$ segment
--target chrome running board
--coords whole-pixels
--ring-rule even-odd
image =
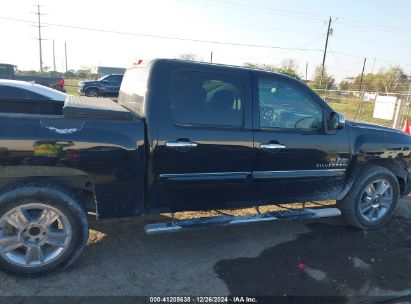
[[[147,234],[151,234],[171,232],[176,232],[183,229],[194,229],[208,226],[227,225],[233,225],[260,222],[270,221],[285,220],[314,218],[332,217],[341,215],[341,211],[336,208],[323,208],[319,209],[312,209],[292,210],[273,212],[261,214],[241,216],[220,216],[197,218],[180,220],[172,222],[149,224],[145,226],[145,231]]]

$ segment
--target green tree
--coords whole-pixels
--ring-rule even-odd
[[[363,75],[363,81],[361,85],[361,74],[358,75],[350,81],[342,81],[339,85],[340,89],[347,90],[362,90],[370,92],[396,93],[407,91],[409,87],[409,82],[407,81],[407,77],[403,70],[398,66],[392,67],[387,70],[382,70],[377,73],[371,73]]]
[[[297,72],[295,70],[289,69],[279,68],[276,66],[271,64],[267,64],[253,63],[247,62],[243,64],[246,67],[264,70],[277,73],[284,74],[289,76],[300,80],[301,79]]]
[[[65,72],[64,75],[66,78],[75,78],[76,76],[75,71],[73,70],[69,70]]]
[[[85,66],[81,66],[75,73],[78,78],[87,79],[91,79],[96,77],[97,76],[96,72],[96,68]]]
[[[191,61],[200,61],[197,55],[193,53],[183,53],[178,56],[178,59],[182,60]]]
[[[295,59],[291,58],[287,58],[287,59],[282,60],[280,67],[280,69],[281,69],[285,71],[291,71],[295,72],[297,71],[299,67]]]
[[[323,72],[322,65],[320,65],[315,68],[313,80],[310,84],[310,86],[316,89],[330,89],[334,87],[335,85],[335,79],[330,75],[325,67]]]

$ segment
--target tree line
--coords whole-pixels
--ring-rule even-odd
[[[347,78],[337,84],[334,77],[329,73],[326,67],[323,70],[321,64],[315,68],[314,74],[311,80],[307,81],[309,86],[314,89],[335,89],[351,91],[384,92],[382,93],[400,93],[407,92],[410,88],[410,80],[405,73],[399,66],[391,67],[387,69],[383,69],[376,73],[372,73],[364,74],[362,78],[360,73],[356,76]],[[246,67],[255,68],[287,75],[297,79],[302,80],[304,77],[298,73],[299,67],[295,59],[289,58],[283,60],[279,65],[263,63],[258,63],[246,62],[242,65]],[[192,53],[187,53],[179,56],[178,58],[183,60],[202,61],[202,60]]]
[[[49,76],[70,78],[83,79],[93,79],[97,78],[97,68],[94,67],[82,66],[80,67],[81,68],[76,70],[72,69],[62,73],[60,72],[55,71],[51,71],[48,67],[44,67],[42,72],[37,71],[35,70],[31,70],[25,71],[19,70],[18,73],[19,75],[32,76]]]
[[[400,66],[391,67],[387,69],[383,69],[376,73],[369,73],[365,74],[361,78],[361,73],[353,77],[349,77],[337,84],[334,77],[328,71],[325,67],[323,72],[320,64],[315,69],[312,79],[307,84],[314,89],[338,89],[346,91],[363,91],[372,92],[395,93],[400,93],[407,92],[410,87],[410,80]],[[244,62],[243,66],[251,68],[255,68],[287,75],[300,80],[306,78],[298,73],[299,66],[295,59],[289,58],[283,60],[279,65],[263,63]],[[63,74],[55,71],[50,71],[46,66],[44,71],[40,72],[32,70],[28,71],[19,71],[20,75],[43,76],[63,76],[66,78],[89,79],[93,79],[97,78],[97,70],[95,67],[82,66],[78,70],[69,70]],[[192,61],[205,61],[192,53],[185,53],[178,56],[177,59]]]

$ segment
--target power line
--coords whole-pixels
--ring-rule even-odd
[[[182,20],[180,19],[191,20],[197,22],[209,23],[210,24],[225,25],[230,26],[250,28],[268,31],[283,32],[297,33],[306,35],[307,34],[315,35],[319,35],[320,33],[311,32],[299,30],[295,30],[280,28],[269,27],[261,26],[250,25],[248,24],[234,23],[220,22],[205,20],[191,18],[183,17],[179,17],[175,19],[177,19]]]
[[[239,6],[238,3],[223,1],[219,1],[218,3],[214,2],[201,2],[202,0],[195,1],[191,0],[180,0],[181,2],[185,2],[205,6],[211,6],[233,10],[233,9],[249,13],[251,10],[257,13],[282,16],[291,17],[299,16],[301,18],[309,19],[318,21],[320,19],[317,17],[313,17],[307,14],[301,13],[296,13],[291,11],[281,10],[277,10],[272,8],[264,7],[260,7],[252,5],[248,5],[244,4]],[[320,15],[325,18],[325,16]]]
[[[158,35],[139,33],[120,31],[102,29],[69,25],[60,24],[54,23],[44,23],[43,21],[43,25],[80,30],[92,31],[106,33],[117,34],[141,37],[172,40],[192,42],[201,43],[207,43],[221,45],[241,46],[245,47],[266,48],[271,49],[290,50],[294,50],[314,52],[324,52],[320,49],[301,48],[295,47],[284,47],[267,45],[251,44],[221,41],[205,40],[188,38],[167,36],[163,35]],[[0,19],[17,22],[32,24],[34,24],[34,22],[30,20],[0,16]],[[364,58],[364,56],[342,52],[329,51],[329,53],[357,58]],[[377,58],[375,59],[387,63],[411,66],[411,63],[398,62],[384,59]],[[271,57],[272,55],[266,56]]]
[[[321,36],[307,42],[301,45],[297,46],[295,50],[290,50],[278,53],[272,53],[268,55],[256,57],[238,58],[236,59],[254,59],[252,60],[259,59],[264,59],[272,57],[274,57],[287,54],[293,51],[297,50],[306,46],[323,38],[326,35],[321,35]],[[323,50],[318,50],[321,51]]]
[[[383,59],[376,57],[375,56],[375,60],[385,62],[387,63],[400,65],[411,66],[411,63],[407,63],[394,61],[390,60]],[[353,54],[342,52],[337,52],[331,51],[328,53],[331,53],[345,56],[359,58],[363,58],[366,56],[356,55],[358,54]]]
[[[373,44],[386,47],[400,48],[407,49],[411,49],[411,46],[407,46],[395,44],[388,44],[388,43],[383,41],[369,40],[365,40],[361,38],[357,38],[344,36],[341,36],[339,35],[335,37],[335,39],[339,39],[355,41],[361,41],[362,43],[366,43]]]
[[[409,29],[402,28],[398,27],[381,24],[372,23],[354,19],[348,18],[340,18],[341,21],[342,19],[342,23],[343,23],[354,26],[360,26],[364,28],[368,28],[377,29],[381,30],[381,29],[389,31],[406,32],[411,32]]]
[[[315,49],[288,47],[275,46],[269,45],[251,44],[232,42],[219,41],[211,40],[205,40],[189,38],[177,37],[163,35],[159,35],[129,32],[103,29],[86,27],[68,25],[52,23],[42,23],[49,26],[54,26],[58,27],[74,29],[91,31],[107,33],[116,34],[135,36],[141,37],[162,39],[184,41],[202,43],[206,43],[222,45],[242,46],[247,47],[264,48],[273,49],[294,50],[307,51],[320,52],[323,50]],[[32,21],[28,20],[0,16],[0,19],[9,20],[19,22],[29,23],[33,23]]]
[[[218,3],[222,2],[227,4],[228,5],[240,7],[246,7],[247,9],[251,8],[264,10],[265,11],[269,10],[270,11],[274,11],[292,14],[303,15],[315,17],[319,17],[323,18],[327,17],[327,15],[309,12],[304,12],[292,10],[278,9],[272,7],[266,6],[258,6],[258,5],[241,2],[235,2],[224,0],[219,0]],[[190,2],[189,0],[179,0],[181,1]],[[215,1],[212,2],[216,3]]]
[[[225,5],[224,7],[232,9],[233,7],[237,9],[250,11],[248,10],[252,9],[257,10],[262,10],[261,14],[262,13],[266,13],[273,14],[274,12],[278,12],[282,15],[287,16],[294,15],[307,16],[305,17],[311,19],[315,18],[317,20],[327,17],[327,15],[317,13],[309,12],[305,12],[293,10],[277,9],[272,7],[266,6],[260,6],[252,4],[233,2],[231,1],[219,0],[218,3],[214,2],[210,3],[209,1],[205,3],[200,1],[205,1],[203,0],[199,0],[195,1],[191,0],[179,0],[183,2],[193,3],[206,6],[217,6],[222,7],[221,4]],[[358,24],[363,27],[373,28],[384,29],[392,31],[411,32],[409,29],[382,24],[373,23],[355,19],[343,17],[339,18],[344,24],[354,25],[351,23],[357,23],[353,26],[358,26]]]

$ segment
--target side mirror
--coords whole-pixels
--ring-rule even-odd
[[[332,112],[328,123],[328,129],[331,130],[337,130],[341,129],[345,127],[345,118],[343,114],[335,112]]]
[[[106,80],[102,80],[103,85],[104,84],[107,84],[109,82]]]

